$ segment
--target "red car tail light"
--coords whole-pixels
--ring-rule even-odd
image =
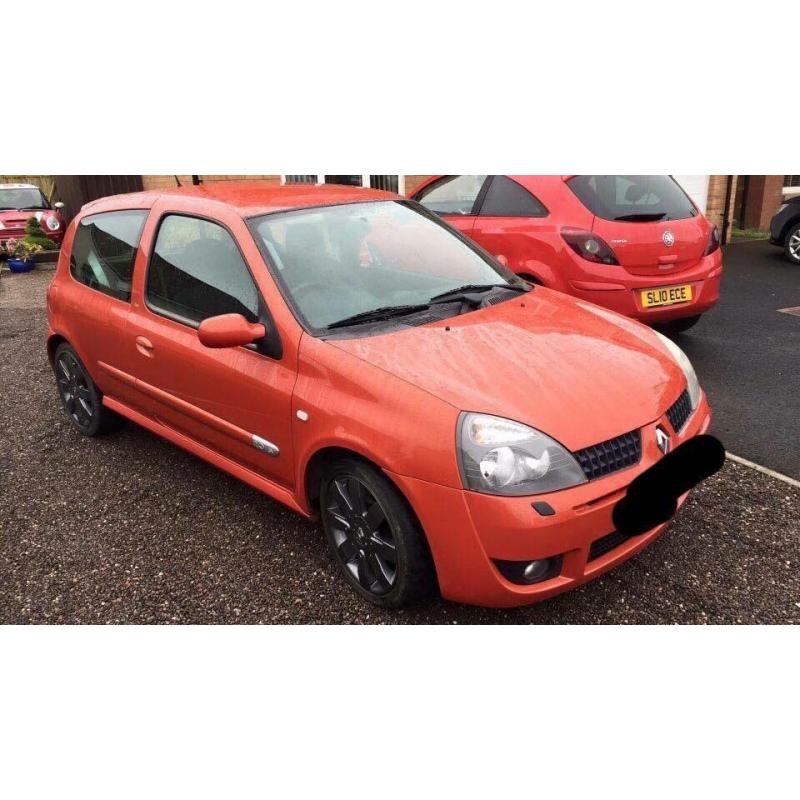
[[[609,265],[618,265],[619,263],[613,251],[602,238],[587,230],[572,228],[562,228],[561,236],[574,252],[586,260],[596,263],[601,263]]]
[[[703,255],[704,257],[709,255],[716,251],[720,246],[720,235],[717,226],[713,225],[710,234],[708,243]]]

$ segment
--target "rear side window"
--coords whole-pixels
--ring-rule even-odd
[[[242,314],[249,322],[256,322],[259,315],[259,295],[251,275],[231,235],[220,225],[197,218],[170,214],[163,219],[158,232],[147,277],[146,296],[148,304],[153,310],[189,323],[199,323],[210,317],[230,313]]]
[[[446,176],[418,193],[415,199],[431,211],[438,214],[471,215],[476,201],[482,187],[486,180],[487,175],[460,175],[458,176]]]
[[[504,176],[494,176],[491,182],[480,210],[480,216],[529,217],[542,217],[547,215],[547,210],[533,195],[517,182]]]
[[[80,221],[74,237],[70,259],[70,270],[76,280],[92,288],[121,300],[130,301],[133,266],[144,222],[149,212],[145,210],[126,210],[86,216]]]
[[[687,219],[698,213],[686,194],[671,176],[657,175],[625,175],[593,176],[583,175],[569,179],[568,185],[586,207],[595,215],[608,220],[635,222]]]

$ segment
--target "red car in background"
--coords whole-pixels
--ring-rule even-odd
[[[19,239],[25,236],[25,229],[29,219],[36,215],[41,226],[48,238],[60,246],[64,233],[65,226],[61,211],[64,207],[63,203],[55,203],[52,207],[39,188],[31,184],[0,184],[0,242]]]
[[[641,321],[679,332],[690,328],[718,301],[722,269],[719,233],[671,176],[599,175],[562,176],[498,175],[434,176],[415,191],[412,198],[439,215],[528,280],[605,307]]]

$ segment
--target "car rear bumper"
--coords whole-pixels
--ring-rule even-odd
[[[662,275],[633,275],[618,267],[606,268],[601,272],[581,280],[570,280],[569,292],[580,299],[597,304],[632,318],[648,323],[656,323],[703,314],[718,302],[722,275],[722,261],[721,250],[717,250],[690,270]],[[692,286],[692,301],[672,305],[647,308],[642,304],[642,292],[656,288],[664,288],[685,285]]]
[[[514,607],[543,600],[587,582],[633,556],[655,540],[666,529],[666,523],[636,537],[611,539],[613,533],[612,512],[632,481],[662,457],[655,442],[655,428],[659,423],[672,434],[673,447],[706,431],[710,424],[710,412],[705,396],[679,436],[674,434],[665,416],[642,428],[642,459],[636,466],[564,491],[533,497],[498,497],[450,488],[398,475],[390,475],[408,498],[418,515],[426,533],[436,565],[442,596],[454,601],[493,607]],[[494,561],[526,561],[558,557],[562,558],[560,570],[556,576],[537,584],[523,585],[512,583],[500,574]],[[546,501],[556,513],[542,517],[532,507],[532,501]]]

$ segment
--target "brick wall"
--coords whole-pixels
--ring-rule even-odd
[[[202,175],[201,178],[204,183],[210,183],[224,181],[248,181],[250,180],[276,184],[280,184],[280,175]],[[144,189],[156,189],[171,188],[176,186],[176,176],[172,175],[145,175],[143,178]],[[192,185],[192,175],[179,175],[180,182],[183,186]]]
[[[407,196],[412,194],[424,181],[431,177],[430,175],[405,175],[405,192]]]
[[[722,234],[723,222],[728,185],[727,181],[729,176],[723,175],[711,175],[709,179],[708,197],[707,201],[706,216],[712,223],[716,225]],[[736,195],[736,176],[732,176],[733,180],[728,208],[729,217],[732,216]],[[726,239],[730,240],[732,226],[730,225]]]

